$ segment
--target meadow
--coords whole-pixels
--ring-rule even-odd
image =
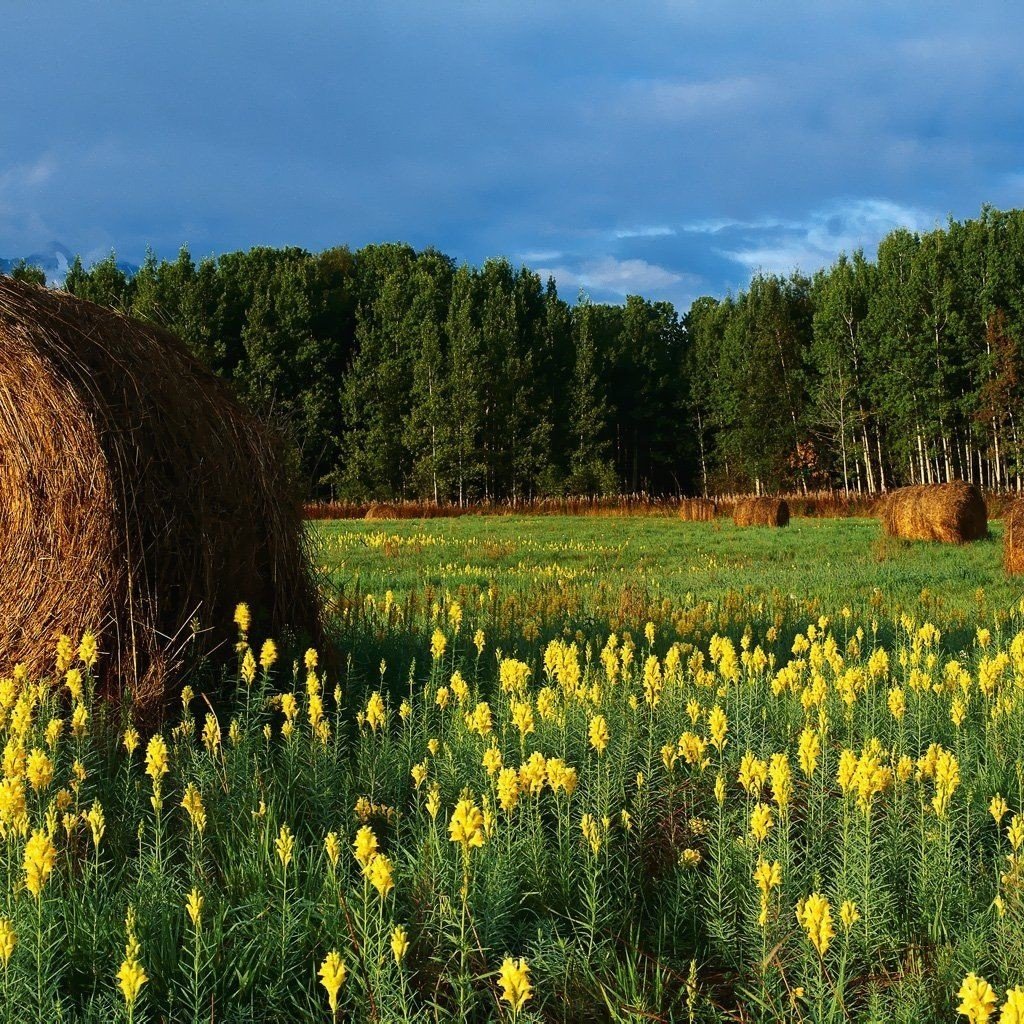
[[[238,609],[237,670],[227,679],[200,669],[162,732],[145,737],[106,710],[92,690],[100,653],[86,636],[58,642],[49,679],[0,668],[0,835],[0,1012],[6,1020],[429,1021],[1024,1021],[1024,615],[1020,587],[1002,575],[999,522],[990,539],[959,548],[881,540],[876,521],[795,519],[787,530],[753,530],[655,517],[504,517],[314,524],[331,637],[318,652],[258,632],[258,610]]]

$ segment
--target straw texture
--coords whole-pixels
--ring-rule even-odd
[[[891,536],[903,539],[935,541],[959,544],[983,538],[988,533],[986,504],[978,486],[962,481],[953,481],[945,484],[918,485],[897,489],[888,495],[882,508],[881,517],[885,531]]]
[[[735,525],[744,527],[751,526],[784,527],[788,525],[790,517],[789,507],[786,500],[772,497],[753,497],[739,500],[736,504],[732,514]]]
[[[109,695],[130,694],[141,715],[155,715],[176,684],[176,671],[191,654],[231,651],[233,606],[241,600],[251,604],[257,628],[277,634],[288,625],[313,637],[319,634],[317,603],[305,550],[299,498],[281,442],[238,407],[223,383],[203,368],[173,335],[62,293],[0,278],[0,674],[21,661],[36,673],[52,669],[55,636],[96,630],[105,653],[103,687]]]

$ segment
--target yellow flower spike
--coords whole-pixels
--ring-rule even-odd
[[[532,995],[532,987],[529,980],[530,970],[528,963],[525,959],[506,958],[499,973],[498,982],[502,990],[502,1000],[508,1004],[514,1021],[520,1012]]]
[[[588,732],[589,742],[592,748],[597,752],[599,756],[607,749],[610,741],[610,734],[607,722],[603,715],[595,715],[590,722]]]
[[[347,977],[347,968],[340,955],[335,949],[327,954],[320,967],[319,972],[321,984],[327,992],[331,1013],[338,1014],[338,995]]]
[[[754,880],[760,891],[766,895],[781,884],[782,877],[781,872],[781,865],[779,861],[769,862],[760,859],[754,871]]]
[[[378,853],[379,847],[376,836],[372,828],[368,826],[363,826],[358,829],[353,845],[353,850],[357,861],[364,870]]]
[[[157,733],[150,740],[147,746],[146,757],[146,772],[153,780],[155,785],[169,771],[168,756],[168,750],[167,745],[161,734]]]
[[[26,887],[38,900],[53,869],[56,858],[56,850],[50,838],[43,829],[36,829],[26,845],[24,856],[24,868],[26,876]]]
[[[492,777],[502,769],[503,765],[503,759],[500,751],[497,747],[492,745],[485,750],[482,759],[482,764],[488,775]]]
[[[1014,814],[1011,819],[1007,831],[1007,837],[1011,847],[1016,853],[1024,843],[1024,819],[1018,814]]]
[[[268,638],[262,645],[260,654],[259,663],[264,672],[268,672],[276,662],[278,658],[278,651],[274,641]]]
[[[64,726],[63,720],[56,718],[51,718],[47,725],[45,732],[45,739],[48,747],[53,751],[56,747],[62,734]]]
[[[998,792],[991,800],[988,809],[998,829],[1009,808],[1006,801]]]
[[[444,634],[439,628],[435,628],[431,638],[430,648],[432,659],[436,661],[440,660],[443,656],[447,647],[447,640]]]
[[[832,923],[831,910],[828,900],[815,892],[797,905],[797,921],[806,932],[811,943],[821,959],[826,955],[831,941],[835,936],[835,931]]]
[[[364,870],[365,877],[377,891],[382,900],[394,889],[393,872],[393,866],[391,860],[386,855],[376,854],[371,860]]]
[[[450,691],[454,694],[460,705],[464,704],[468,698],[469,694],[469,689],[461,672],[455,671],[452,676],[450,682]],[[440,698],[441,690],[438,690],[438,698]]]
[[[716,778],[714,790],[716,801],[720,807],[724,806],[726,795],[726,784],[724,776],[720,774]]]
[[[594,855],[598,854],[602,845],[602,838],[596,821],[591,814],[585,813],[582,817],[580,823],[580,827],[584,838],[589,845],[591,850]]]
[[[129,727],[124,733],[122,742],[129,756],[132,756],[138,747],[140,742],[140,736],[137,730],[133,727]]]
[[[773,825],[774,821],[770,806],[766,804],[758,804],[751,813],[750,822],[750,831],[753,838],[758,842],[763,842],[766,838]]]
[[[519,773],[519,783],[521,791],[535,796],[541,793],[547,779],[547,762],[543,754],[535,750],[520,768]]]
[[[201,834],[205,831],[207,820],[205,809],[200,791],[193,783],[188,783],[182,798],[181,805],[188,815],[192,826]]]
[[[374,733],[386,724],[387,713],[383,698],[380,693],[375,691],[368,700],[364,714],[366,722]]]
[[[463,798],[458,803],[452,815],[449,825],[449,833],[451,842],[460,844],[466,854],[473,848],[478,848],[484,846],[484,824],[483,815],[480,809],[471,798]]]
[[[1024,987],[1015,987],[1007,990],[999,1019],[999,1024],[1024,1024]]]
[[[218,719],[213,713],[208,713],[205,718],[202,735],[204,745],[211,757],[215,755],[221,744],[221,730]]]
[[[135,1003],[143,986],[149,980],[138,959],[126,957],[117,973],[116,977],[127,1007],[131,1010]]]
[[[996,994],[989,983],[972,972],[966,975],[957,994],[960,1001],[957,1007],[957,1012],[967,1017],[970,1024],[987,1024],[997,1004]]]
[[[486,736],[491,732],[493,725],[493,719],[490,707],[487,702],[478,702],[473,711],[465,715],[466,728],[471,733],[475,733],[481,736]]]
[[[39,792],[48,788],[53,779],[54,769],[53,763],[44,751],[34,747],[27,757],[26,772],[26,778],[34,791]]]
[[[932,803],[937,815],[941,819],[945,818],[953,794],[960,784],[959,765],[955,756],[951,751],[941,750],[936,758],[934,774],[935,784],[935,793]]]
[[[286,871],[293,857],[294,845],[294,838],[289,826],[285,824],[280,827],[279,834],[275,842],[275,847],[277,856]]]
[[[749,751],[742,756],[737,780],[749,796],[759,798],[763,784],[767,779],[768,765]]]
[[[57,638],[55,667],[58,674],[62,674],[71,666],[75,653],[74,643],[69,636],[62,634]]]
[[[426,804],[426,808],[431,818],[435,820],[440,809],[440,789],[439,785],[435,783],[429,788]]]
[[[404,926],[398,925],[393,929],[390,943],[393,956],[395,960],[396,964],[401,964],[409,948],[409,943],[406,930]]]
[[[243,681],[249,686],[253,684],[255,680],[257,672],[257,665],[255,657],[251,649],[246,647],[242,662],[241,670],[240,670]]]
[[[17,941],[17,936],[13,926],[9,919],[0,917],[0,961],[6,969],[13,954]]]
[[[772,787],[773,799],[783,815],[789,803],[792,787],[792,777],[788,757],[784,754],[773,754],[770,761],[769,772]]]
[[[97,639],[94,633],[90,631],[85,631],[82,636],[79,644],[78,655],[79,660],[88,668],[93,668],[97,662],[99,653]]]
[[[72,712],[71,721],[72,734],[80,740],[86,733],[89,716],[88,710],[83,703],[78,702]]]
[[[507,767],[501,769],[498,776],[497,793],[499,804],[504,811],[509,812],[514,809],[518,801],[520,793],[519,780],[519,773],[513,768]]]
[[[848,933],[853,925],[862,919],[860,912],[854,901],[847,899],[842,904],[840,910],[840,918],[845,929]]]
[[[234,613],[234,623],[243,635],[248,633],[251,625],[251,613],[249,607],[246,603],[238,603]]]
[[[332,831],[325,836],[324,843],[324,848],[332,867],[336,867],[340,858],[341,846],[340,841],[337,834]]]
[[[201,928],[202,912],[204,905],[204,898],[198,889],[194,887],[190,892],[187,898],[185,907],[186,913],[192,924],[194,929],[198,932]]]
[[[708,724],[713,744],[721,754],[727,741],[726,737],[728,732],[728,720],[726,714],[718,704],[714,706],[708,716]]]
[[[98,850],[100,843],[105,832],[105,817],[100,802],[95,799],[88,813],[84,815],[85,819],[90,827],[92,837],[95,849]]]
[[[532,706],[528,701],[512,701],[512,720],[522,738],[535,731],[535,724]]]

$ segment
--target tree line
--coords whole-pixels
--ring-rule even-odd
[[[554,494],[687,493],[832,487],[870,493],[904,483],[966,478],[993,488],[1021,486],[1021,343],[1024,333],[1024,212],[983,209],[979,217],[920,234],[897,228],[883,239],[873,260],[858,250],[811,276],[759,273],[735,296],[698,298],[682,316],[671,304],[630,295],[623,304],[594,303],[582,292],[572,304],[531,270],[495,258],[478,267],[457,264],[441,252],[391,244],[311,253],[299,248],[258,248],[195,261],[185,248],[173,262],[149,257],[134,275],[126,275],[112,257],[87,269],[76,259],[63,285],[69,292],[160,324],[175,332],[258,413],[276,419],[295,440],[311,494],[357,500],[423,498],[440,501],[509,500]],[[21,266],[14,275],[33,277],[33,268]]]

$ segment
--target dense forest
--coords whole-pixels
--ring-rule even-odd
[[[532,271],[495,258],[478,268],[460,265],[438,251],[393,244],[323,251],[259,248],[195,262],[185,249],[174,262],[150,257],[130,278],[110,258],[87,269],[76,260],[63,283],[70,292],[169,327],[254,409],[279,421],[296,441],[312,494],[362,500],[417,496],[441,501],[510,500],[541,495],[625,492],[684,493],[836,487],[870,492],[908,482],[967,478],[994,488],[1020,485],[1024,390],[1021,374],[1024,333],[1024,212],[984,209],[978,218],[919,235],[900,228],[884,238],[873,261],[858,251],[812,276],[759,274],[736,296],[700,298],[683,314],[670,304],[631,296],[621,305],[594,303],[583,293],[570,305]],[[24,265],[13,273],[33,277]]]

